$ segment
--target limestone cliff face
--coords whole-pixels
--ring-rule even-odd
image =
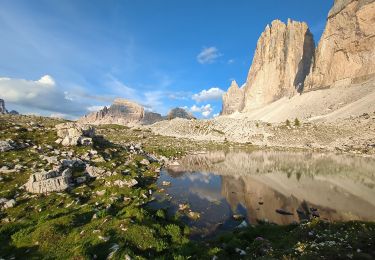
[[[354,83],[359,83],[372,77],[375,76],[375,0],[335,0],[334,5],[329,13],[326,26],[315,55],[315,61],[312,67],[310,75],[306,79],[305,83],[306,89],[311,90],[330,86],[333,87],[339,85],[348,85]]]
[[[237,82],[233,80],[227,92],[223,96],[222,112],[221,113],[222,115],[226,115],[231,114],[235,112],[241,112],[244,107],[244,93],[243,89],[238,86]]]
[[[113,104],[109,108],[105,107],[101,110],[96,112],[91,113],[79,119],[79,122],[89,124],[94,124],[98,125],[103,124],[117,124],[131,126],[141,124],[151,124],[156,122],[162,120],[162,118],[160,114],[148,112],[145,112],[143,107],[136,103],[123,99],[115,99]]]
[[[256,50],[250,70],[248,74],[245,89],[245,106],[244,110],[250,110],[261,106],[276,100],[284,96],[291,96],[303,90],[303,86],[306,75],[308,74],[315,48],[313,37],[306,23],[288,20],[287,24],[275,19],[265,30],[258,41]]]

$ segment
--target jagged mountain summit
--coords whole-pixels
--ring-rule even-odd
[[[235,80],[233,80],[227,92],[223,96],[222,115],[226,115],[241,111],[243,110],[244,106],[244,92],[243,88],[240,88]]]
[[[130,126],[145,125],[149,125],[160,121],[169,119],[178,118],[192,119],[195,117],[185,110],[181,108],[175,108],[170,111],[167,116],[162,116],[161,114],[153,112],[145,111],[144,107],[132,101],[127,100],[118,98],[114,100],[113,104],[110,106],[84,116],[78,120],[81,123],[98,125],[105,124],[116,124]]]
[[[302,91],[304,80],[309,70],[315,47],[313,37],[306,23],[288,20],[287,25],[279,20],[275,20],[269,25],[268,25],[258,41],[252,65],[248,74],[244,90],[245,100],[244,110],[250,110],[261,106],[276,100],[283,96],[290,96]]]
[[[99,111],[88,114],[78,120],[79,122],[83,123],[99,125],[102,124],[111,124],[130,125],[139,124],[145,116],[145,112],[143,107],[134,102],[129,101],[124,99],[115,99],[113,103],[109,108],[105,107]]]
[[[18,112],[14,110],[8,111],[5,106],[5,101],[2,99],[0,99],[0,114],[7,114],[16,115],[20,114]]]
[[[190,113],[185,110],[185,109],[177,107],[169,111],[167,118],[170,120],[176,118],[193,119],[195,119],[195,117]]]
[[[8,112],[7,111],[5,107],[5,103],[3,99],[0,99],[0,114],[4,114]]]
[[[223,104],[222,115],[229,115],[237,111],[242,112],[253,112],[284,97],[289,98],[308,91],[363,83],[375,77],[375,0],[335,0],[334,4],[328,15],[326,27],[316,50],[313,37],[306,23],[288,20],[287,25],[277,19],[268,25],[259,38],[251,67],[244,87],[240,89],[233,82],[227,93],[223,95]]]

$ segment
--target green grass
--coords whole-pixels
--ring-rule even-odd
[[[145,151],[168,157],[179,157],[191,151],[200,150],[239,148],[255,149],[251,146],[227,143],[197,142],[154,135],[147,130],[133,131],[126,127],[108,125],[99,127],[98,132],[113,143],[95,143],[93,147],[80,147],[68,148],[55,144],[56,134],[52,126],[63,121],[39,117],[21,117],[0,116],[1,139],[11,138],[16,141],[31,140],[36,146],[42,146],[42,154],[53,155],[44,145],[48,145],[63,152],[71,151],[77,156],[85,154],[91,149],[96,149],[99,155],[109,160],[92,164],[117,174],[80,185],[67,192],[44,195],[31,196],[21,188],[33,171],[48,168],[45,161],[40,158],[40,153],[31,148],[0,153],[0,167],[7,166],[11,169],[18,164],[26,166],[18,172],[1,174],[0,189],[0,196],[9,199],[16,196],[16,207],[0,211],[0,258],[35,259],[105,259],[112,253],[112,259],[124,259],[127,255],[134,259],[212,259],[215,255],[221,259],[253,259],[257,258],[270,259],[348,259],[370,259],[375,257],[374,248],[375,224],[362,222],[328,223],[316,220],[304,224],[281,226],[270,224],[262,224],[228,232],[210,240],[200,241],[189,240],[190,229],[180,221],[179,215],[169,216],[166,209],[153,210],[145,205],[153,198],[147,195],[149,190],[156,191],[156,176],[155,169],[160,167],[160,163],[151,163],[148,167],[139,163],[144,156],[130,154],[121,144],[142,142]],[[135,177],[139,183],[132,188],[107,185],[117,180],[127,180]],[[45,126],[28,131],[31,121]],[[240,257],[238,249],[244,250],[247,254]],[[73,173],[78,176],[83,172],[78,170]],[[105,190],[104,194],[96,195],[101,190]]]

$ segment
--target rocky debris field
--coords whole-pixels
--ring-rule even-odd
[[[365,113],[361,116],[328,122],[311,121],[313,122],[300,121],[299,118],[287,120],[281,123],[267,123],[260,121],[256,121],[244,118],[220,117],[209,120],[192,120],[176,119],[168,121],[156,123],[149,128],[153,133],[157,134],[179,138],[188,138],[194,140],[205,141],[228,142],[235,142],[253,145],[263,147],[296,148],[300,149],[332,151],[337,152],[345,152],[359,154],[364,154],[373,156],[375,153],[375,111],[373,114]]]
[[[0,119],[0,143],[2,148],[0,155],[0,259],[7,259],[171,259],[216,259],[239,258],[250,259],[258,257],[291,258],[300,256],[313,257],[324,255],[328,258],[333,256],[350,257],[370,257],[375,255],[373,250],[374,224],[355,222],[332,224],[322,222],[317,219],[302,225],[278,226],[267,223],[261,223],[256,226],[244,226],[213,240],[201,241],[193,241],[189,239],[190,229],[180,221],[180,214],[168,215],[167,208],[152,209],[146,205],[154,200],[153,193],[158,189],[156,183],[161,167],[166,164],[175,164],[174,160],[189,152],[227,147],[255,149],[244,144],[234,144],[227,142],[196,141],[156,135],[144,128],[130,128],[112,125],[101,126],[91,130],[88,136],[81,131],[77,131],[81,126],[61,120],[40,117],[3,115]],[[81,136],[91,138],[91,142],[79,142]],[[61,128],[61,123],[68,123],[63,126],[64,134],[58,133]],[[68,135],[69,142],[61,144]]]

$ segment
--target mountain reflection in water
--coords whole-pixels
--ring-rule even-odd
[[[191,209],[201,213],[201,218],[197,221],[187,221],[190,225],[206,235],[218,229],[232,228],[239,224],[231,218],[233,214],[241,214],[245,216],[248,223],[256,223],[260,220],[266,220],[279,224],[285,224],[301,221],[301,212],[308,212],[310,208],[316,208],[321,218],[331,221],[337,220],[341,221],[356,220],[375,221],[375,160],[370,158],[356,157],[344,155],[295,152],[267,151],[259,151],[251,152],[233,151],[227,152],[217,151],[203,154],[190,155],[183,158],[179,161],[180,165],[166,169],[161,173],[161,177],[158,182],[160,187],[163,181],[171,181],[171,187],[163,187],[172,197],[171,201],[175,211],[179,203],[189,203]],[[275,209],[282,209],[294,215],[282,215],[277,213]]]

